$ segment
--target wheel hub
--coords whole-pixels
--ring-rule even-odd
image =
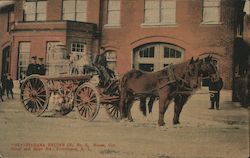
[[[37,98],[37,94],[38,95],[36,90],[32,90],[30,93],[30,97],[35,98]]]

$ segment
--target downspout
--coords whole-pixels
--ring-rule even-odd
[[[102,36],[103,22],[103,0],[99,0],[100,5],[99,6],[99,25],[97,34],[98,42],[98,54],[100,54],[100,50],[102,43]]]

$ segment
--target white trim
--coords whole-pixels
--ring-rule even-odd
[[[179,26],[175,23],[142,23],[141,26],[141,28],[145,28],[158,27],[177,27]]]

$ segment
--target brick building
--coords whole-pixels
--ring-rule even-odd
[[[13,3],[1,9],[0,18],[1,23],[0,28],[1,35],[0,51],[2,54],[2,66],[0,71],[3,73],[10,73],[14,78],[18,79],[27,67],[30,58],[34,55],[45,58],[47,66],[51,68],[48,73],[53,73],[52,67],[58,69],[66,63],[67,59],[67,53],[87,54],[92,59],[94,55],[99,53],[100,48],[104,46],[109,66],[121,73],[123,73],[133,68],[141,69],[147,71],[156,71],[171,63],[179,63],[194,57],[213,55],[217,62],[218,68],[222,77],[225,82],[224,88],[231,89],[234,75],[233,56],[237,51],[234,46],[237,38],[241,38],[244,1],[226,0],[17,0]]]

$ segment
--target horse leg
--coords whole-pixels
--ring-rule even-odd
[[[144,114],[142,115],[146,116],[146,97],[140,97],[140,111]]]
[[[127,107],[126,109],[127,103],[126,105],[127,101],[127,97],[125,96],[127,96],[127,92],[125,91],[121,91],[120,95],[121,95],[119,104],[120,108],[119,107],[120,111],[120,115],[121,113],[120,118],[121,119],[123,119],[127,117],[127,109],[126,111]]]
[[[149,101],[148,104],[149,113],[153,112],[152,111],[153,104],[155,100],[155,97],[153,96],[151,96]]]
[[[134,98],[131,96],[129,96],[127,104],[127,115],[128,113],[127,117],[128,115],[128,120],[131,122],[133,122],[133,119],[131,113],[131,109],[133,104]]]
[[[179,117],[184,105],[187,101],[188,100],[188,96],[178,95],[177,97],[176,95],[174,102],[175,102],[174,109],[174,113],[173,124],[180,124],[179,119]]]
[[[168,107],[171,100],[172,99],[168,99],[167,96],[162,96],[161,98],[160,96],[159,103],[159,114],[158,125],[160,126],[164,126],[165,124],[164,119],[164,115]]]

